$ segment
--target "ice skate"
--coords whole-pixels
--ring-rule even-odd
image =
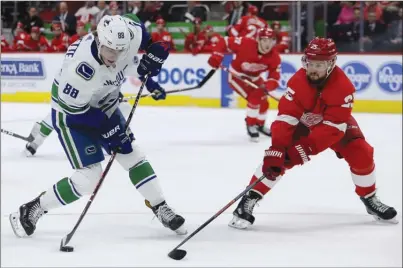
[[[24,152],[27,157],[29,157],[34,156],[38,147],[38,145],[36,145],[36,144],[32,142],[28,142],[26,145]]]
[[[177,214],[169,207],[165,201],[153,207],[152,207],[150,203],[146,200],[145,202],[148,207],[152,209],[152,210],[155,215],[163,225],[163,226],[168,228],[180,235],[184,235],[188,233],[184,225],[185,219],[181,216]]]
[[[259,137],[258,126],[256,125],[249,125],[247,124],[246,126],[248,135],[249,135],[251,141],[254,142],[259,142]]]
[[[24,237],[29,236],[33,234],[36,228],[36,224],[39,219],[42,215],[47,213],[47,211],[44,211],[40,204],[40,197],[45,193],[43,193],[33,200],[19,207],[19,211],[9,215],[9,219],[13,230],[16,236],[20,237]]]
[[[386,205],[380,201],[376,195],[376,191],[364,197],[360,197],[361,201],[363,202],[366,207],[367,212],[371,215],[378,221],[392,223],[398,223],[397,216],[397,211],[392,207]]]
[[[259,127],[258,125],[258,129],[257,127],[259,133],[261,133],[266,136],[271,137],[271,132],[270,128],[269,128],[264,125],[260,125]]]
[[[247,228],[254,223],[255,219],[255,217],[251,214],[253,214],[253,210],[257,202],[262,199],[261,195],[254,191],[249,191],[241,200],[236,208],[233,213],[233,219],[229,222],[229,226],[234,228],[241,229],[245,229]]]

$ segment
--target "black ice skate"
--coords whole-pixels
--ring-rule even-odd
[[[380,201],[376,195],[376,193],[374,192],[364,197],[360,197],[361,201],[363,202],[366,207],[368,214],[373,215],[374,218],[379,221],[386,222],[394,223],[398,223],[397,217],[397,211],[392,207],[386,205]]]
[[[250,125],[246,124],[247,132],[249,136],[251,141],[254,142],[258,142],[259,140],[259,135],[258,126],[256,125]]]
[[[267,127],[263,125],[262,126],[258,126],[258,128],[257,128],[259,132],[260,133],[261,133],[266,136],[271,137],[271,132],[270,128]]]
[[[45,193],[43,193],[33,200],[27,203],[20,206],[19,211],[9,215],[9,219],[13,230],[16,236],[20,237],[24,237],[29,236],[33,234],[36,228],[36,224],[39,219],[42,215],[48,213],[40,206],[40,197]]]
[[[34,156],[38,147],[37,145],[31,142],[30,142],[26,144],[26,150],[25,152],[26,156]]]
[[[245,229],[247,228],[254,223],[255,219],[255,217],[251,214],[253,214],[253,210],[257,202],[262,199],[261,195],[254,191],[250,191],[245,195],[244,195],[237,207],[234,211],[233,214],[234,218],[230,221],[229,226],[234,228],[241,229]]]
[[[165,201],[153,207],[152,207],[150,203],[146,200],[145,202],[148,207],[152,209],[152,210],[155,215],[163,225],[163,226],[168,228],[180,235],[184,235],[187,234],[187,230],[184,226],[185,219],[181,216],[177,214],[169,207]]]

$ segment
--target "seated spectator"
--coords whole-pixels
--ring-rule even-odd
[[[383,46],[382,46],[384,51],[394,51],[401,52],[403,47],[402,46],[402,39],[403,25],[402,27],[403,21],[403,8],[399,8],[398,13],[399,19],[393,20],[389,26],[387,32],[386,37],[387,35],[387,41],[386,39]]]
[[[216,33],[211,25],[207,25],[204,30],[204,31],[206,35],[206,42],[202,47],[200,52],[204,53],[209,52],[213,52],[214,47],[220,42],[225,42],[223,36],[222,36],[218,33]]]
[[[172,51],[176,51],[176,48],[171,35],[166,29],[165,27],[166,23],[165,23],[164,19],[161,18],[156,21],[156,26],[157,30],[156,32],[152,32],[151,37],[153,42],[162,41],[167,42],[169,43],[171,47],[170,50]]]
[[[362,40],[364,43],[364,50],[367,51],[371,51],[375,50],[380,47],[381,44],[384,40],[386,27],[384,23],[383,23],[379,20],[377,20],[377,16],[376,12],[372,11],[368,13],[368,19],[364,24],[364,36]]]
[[[70,39],[68,35],[62,31],[61,26],[61,22],[59,21],[53,21],[52,24],[52,31],[54,35],[54,36],[51,42],[51,46],[49,50],[47,51],[52,52],[66,52],[69,45],[69,39]]]
[[[95,19],[98,12],[100,11],[98,7],[94,5],[94,1],[87,1],[85,5],[78,10],[75,14],[76,17],[78,21],[81,21],[86,24],[87,23],[95,23]]]
[[[375,13],[377,22],[382,20],[383,11],[382,7],[380,3],[375,1],[366,1],[366,4],[364,8],[364,18],[365,20],[369,20],[369,14],[370,12]]]
[[[76,17],[68,12],[68,7],[66,2],[60,2],[59,7],[59,15],[56,15],[53,19],[53,21],[60,21],[61,25],[61,30],[70,36],[72,36],[77,33],[76,32],[76,26],[77,22]]]
[[[38,15],[37,13],[37,9],[34,7],[30,7],[28,11],[28,15],[23,22],[25,26],[25,28],[24,30],[28,33],[30,33],[32,27],[36,26],[37,27],[41,30],[42,33],[44,25],[44,24],[42,20]]]
[[[85,28],[85,24],[83,22],[79,21],[77,24],[77,28],[76,29],[77,33],[70,38],[69,43],[70,44],[74,43],[76,41],[87,34],[89,34],[88,33]]]
[[[288,53],[291,51],[289,50],[290,44],[290,38],[287,32],[282,32],[281,29],[281,25],[279,21],[273,21],[271,25],[271,27],[276,35],[276,43],[275,47],[278,52],[281,53]]]
[[[354,6],[355,2],[353,1],[344,1],[346,2],[342,2],[343,7],[342,8],[335,23],[336,25],[343,24],[349,24],[353,22],[354,20]]]
[[[134,14],[138,14],[142,7],[142,2],[140,1],[129,1],[127,2],[128,4],[128,12]]]
[[[95,21],[95,24],[99,24],[98,23],[104,15],[110,15],[109,8],[105,1],[98,1],[97,6],[98,7],[100,11],[97,13]]]
[[[50,47],[49,44],[48,40],[42,35],[41,35],[39,27],[35,26],[34,25],[31,29],[31,33],[30,34],[24,41],[24,45],[19,47],[21,52],[22,51],[42,51],[40,52],[48,51]]]

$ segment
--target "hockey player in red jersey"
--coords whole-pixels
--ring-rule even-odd
[[[341,68],[335,65],[337,52],[333,39],[315,38],[308,45],[304,52],[302,60],[304,66],[293,75],[288,82],[288,90],[280,100],[278,115],[271,127],[272,135],[272,144],[265,154],[263,161],[259,166],[252,177],[250,183],[254,182],[263,175],[266,177],[244,196],[233,213],[234,216],[229,225],[236,228],[243,229],[253,224],[255,219],[252,214],[255,204],[274,187],[286,170],[298,165],[302,165],[310,161],[310,157],[318,154],[329,148],[335,152],[338,158],[345,160],[349,166],[356,193],[364,204],[368,213],[372,215],[378,220],[396,223],[397,210],[382,203],[376,196],[375,177],[374,149],[366,140],[360,128],[351,113],[353,105],[355,88]]]
[[[280,53],[289,53],[290,51],[289,52],[290,37],[289,37],[287,32],[281,32],[281,25],[278,21],[274,21],[271,25],[271,29],[272,28],[276,35],[276,47],[275,45],[276,50]]]
[[[246,125],[248,134],[252,141],[258,142],[259,138],[259,132],[270,137],[270,130],[265,127],[266,114],[269,107],[267,95],[267,92],[274,90],[279,86],[280,72],[279,74],[281,61],[279,54],[273,48],[275,44],[274,33],[271,29],[266,27],[258,30],[258,39],[233,37],[225,37],[224,40],[215,46],[214,52],[207,62],[214,68],[219,68],[223,59],[224,53],[228,51],[235,53],[234,58],[229,67],[229,71],[252,82],[261,88],[257,89],[252,87],[230,73],[228,76],[228,81],[231,88],[240,95],[247,100]],[[260,74],[269,71],[268,79],[264,81]]]
[[[169,43],[171,48],[170,51],[176,51],[176,48],[171,35],[167,30],[166,32],[165,26],[166,24],[164,19],[161,18],[156,21],[157,31],[152,33],[151,36],[153,42],[161,41]]]
[[[25,51],[48,51],[50,47],[48,41],[44,36],[40,34],[40,30],[38,26],[34,26],[31,28],[31,32],[29,36],[25,39],[24,43],[25,45],[22,50]]]
[[[9,52],[14,50],[11,48],[4,35],[1,35],[1,52]]]
[[[49,51],[52,52],[66,52],[69,45],[69,39],[70,39],[68,35],[62,31],[60,21],[53,21],[52,26],[52,31],[55,35],[51,42],[51,47]]]
[[[190,52],[195,55],[201,51],[201,49],[206,42],[207,41],[205,33],[201,28],[202,21],[201,19],[196,17],[193,23],[194,23],[194,30],[193,32],[186,35],[185,40],[184,47],[185,51]]]
[[[267,22],[261,18],[257,16],[258,12],[258,8],[256,7],[257,6],[249,5],[247,14],[239,19],[237,23],[232,27],[230,28],[228,32],[230,37],[246,37],[255,38],[257,37],[257,33],[260,28],[264,28],[267,27]]]
[[[84,36],[88,33],[85,28],[85,23],[81,22],[83,21],[79,21],[77,22],[76,31],[77,33],[70,37],[69,44],[71,44],[78,40],[79,39]]]
[[[200,52],[205,53],[212,52],[214,51],[214,47],[221,42],[225,42],[222,36],[218,33],[214,32],[213,28],[211,25],[207,25],[204,30],[204,33],[205,31],[207,41],[206,42],[202,47]]]

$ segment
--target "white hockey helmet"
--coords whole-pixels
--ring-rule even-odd
[[[111,16],[106,14],[100,21],[97,26],[97,33],[99,44],[99,54],[104,62],[108,65],[112,65],[116,63],[116,61],[122,58],[126,55],[129,50],[130,46],[130,36],[127,25],[123,18],[119,15]]]

